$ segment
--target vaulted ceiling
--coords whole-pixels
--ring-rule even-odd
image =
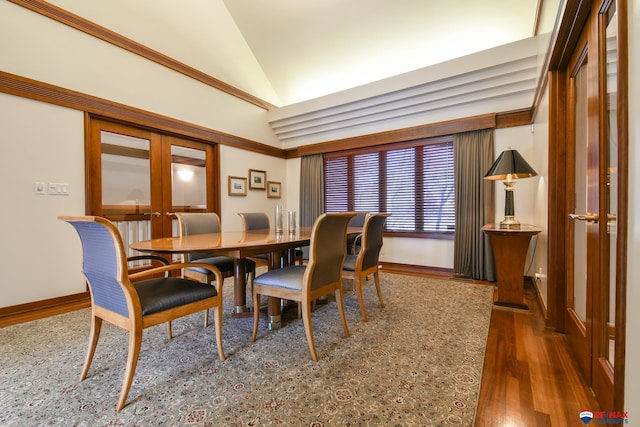
[[[267,1],[245,0],[223,0],[234,20],[281,101],[285,105],[357,86],[526,38],[535,35],[539,0],[271,0]]]
[[[538,22],[538,9],[560,0],[246,0],[205,0],[177,2],[173,0],[95,0],[80,2],[76,0],[47,0],[52,3],[121,34],[251,94],[279,106],[288,105],[376,81],[533,36]]]

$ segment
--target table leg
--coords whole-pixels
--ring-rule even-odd
[[[242,313],[248,313],[249,311],[246,305],[246,274],[245,263],[243,259],[234,259],[234,266],[235,273],[234,282],[234,308],[233,315],[237,317],[244,317]]]

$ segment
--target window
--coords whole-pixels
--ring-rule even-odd
[[[387,219],[386,226],[387,232],[411,235],[446,234],[453,234],[455,221],[453,146],[452,136],[449,136],[376,147],[324,154],[325,210],[329,212],[350,211],[366,211],[389,212],[393,215]]]

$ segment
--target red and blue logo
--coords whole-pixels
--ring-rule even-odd
[[[580,418],[585,425],[589,425],[593,421],[594,424],[627,424],[629,421],[628,416],[628,412],[620,411],[596,411],[584,410],[580,412]]]
[[[585,425],[587,425],[592,421],[593,417],[593,412],[588,410],[584,410],[580,412],[580,418]]]

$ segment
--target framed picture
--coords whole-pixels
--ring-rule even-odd
[[[281,184],[282,183],[278,182],[269,181],[267,184],[267,197],[270,198],[281,198]]]
[[[247,178],[230,176],[228,178],[228,194],[231,196],[246,196],[247,192]]]
[[[266,172],[257,170],[249,169],[249,189],[255,189],[266,190]]]

